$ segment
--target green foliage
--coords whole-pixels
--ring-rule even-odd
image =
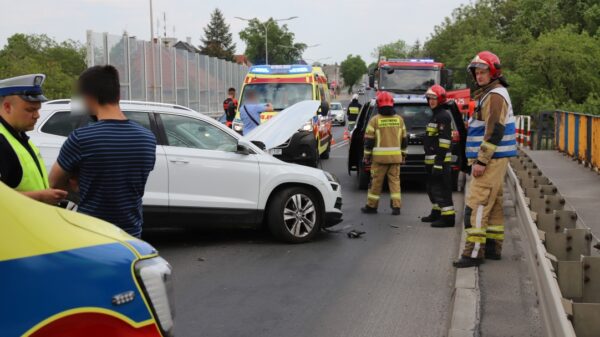
[[[404,40],[397,40],[397,41],[386,44],[381,45],[375,48],[371,55],[378,60],[381,56],[388,58],[388,59],[393,58],[404,58],[408,57],[408,55],[410,48]]]
[[[206,55],[223,59],[230,61],[234,60],[235,49],[236,45],[232,41],[232,34],[229,26],[226,22],[222,12],[217,7],[212,13],[210,22],[204,29],[204,36],[201,40],[202,44],[200,47],[201,53]]]
[[[281,26],[271,18],[265,22],[261,22],[257,19],[250,20],[247,27],[239,33],[240,39],[245,42],[246,46],[245,54],[253,64],[265,64],[265,28],[267,28],[268,49],[269,61],[270,64],[293,64],[298,62],[301,58],[303,53],[306,48],[306,44],[294,42],[295,34],[289,30],[286,24]]]
[[[46,75],[46,80],[44,84],[44,93],[49,99],[66,98],[71,97],[73,84],[81,72],[86,69],[85,56],[85,49],[77,42],[69,40],[59,43],[45,35],[34,35],[16,34],[8,38],[7,44],[0,51],[0,79],[34,73],[42,73]]]
[[[598,110],[597,104],[600,96],[600,37],[598,33],[600,25],[600,5],[597,0],[479,0],[468,5],[464,5],[454,10],[451,16],[438,25],[424,47],[426,53],[452,68],[464,69],[477,52],[484,50],[494,51],[501,59],[504,73],[511,85],[510,91],[515,113],[533,113],[544,110],[567,109],[593,113]],[[462,76],[460,72],[455,72],[455,76]]]
[[[345,60],[341,62],[340,66],[341,74],[345,84],[349,87],[348,93],[351,93],[352,88],[361,78],[367,72],[367,68],[366,64],[362,58],[358,55],[353,56],[354,55],[349,54]]]

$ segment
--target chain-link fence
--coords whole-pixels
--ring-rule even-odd
[[[182,49],[166,46],[162,43],[152,43],[124,35],[120,36],[87,31],[87,66],[110,64],[117,68],[120,75],[122,99],[178,104],[209,115],[216,116],[223,114],[221,102],[226,98],[228,88],[233,87],[239,92],[245,76],[248,70],[247,66],[234,63]]]

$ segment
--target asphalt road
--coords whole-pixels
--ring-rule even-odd
[[[403,187],[403,201],[402,216],[390,216],[389,196],[382,197],[379,214],[366,216],[358,210],[365,202],[366,192],[356,190],[355,176],[348,176],[346,169],[347,148],[341,140],[343,129],[336,126],[335,133],[338,142],[329,160],[323,161],[323,168],[337,175],[342,182],[344,202],[344,221],[335,227],[333,233],[321,233],[314,242],[298,245],[283,244],[273,240],[268,233],[251,231],[215,231],[209,232],[190,230],[146,231],[144,238],[154,245],[173,266],[175,272],[176,336],[259,336],[263,337],[274,336],[366,336],[446,336],[451,296],[455,273],[450,264],[457,251],[460,226],[448,229],[433,229],[419,221],[419,217],[429,212],[429,203],[421,184]],[[352,229],[366,231],[360,239],[349,239],[345,233]],[[458,210],[463,209],[462,194],[455,194],[454,199]]]

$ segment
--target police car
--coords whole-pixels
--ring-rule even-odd
[[[314,115],[321,105],[320,101],[303,101],[283,110],[268,123],[262,124],[246,136],[242,136],[213,119],[182,106],[147,102],[121,101],[121,108],[128,118],[151,130],[157,137],[156,164],[148,179],[143,201],[145,226],[189,225],[193,226],[244,227],[256,228],[267,225],[275,236],[287,242],[304,242],[309,240],[323,227],[335,225],[341,221],[341,187],[336,178],[322,170],[280,161],[269,154],[268,150],[280,145]],[[89,116],[80,112],[70,100],[57,100],[44,103],[40,111],[40,117],[33,131],[29,133],[31,139],[39,148],[46,165],[52,165],[56,160],[63,142],[71,131],[91,122]]]
[[[0,290],[0,335],[4,337],[91,336],[132,336],[165,337],[172,336],[174,321],[174,309],[172,302],[171,267],[152,246],[127,234],[118,228],[101,220],[34,201],[0,183],[0,274],[2,278]]]

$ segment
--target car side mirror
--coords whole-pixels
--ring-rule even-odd
[[[246,145],[238,143],[237,146],[236,153],[239,154],[243,155],[247,155],[251,154],[251,152],[249,148]]]
[[[250,142],[255,145],[260,148],[260,149],[264,151],[266,150],[266,146],[263,142],[254,140]]]

